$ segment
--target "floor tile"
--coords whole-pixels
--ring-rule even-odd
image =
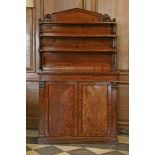
[[[28,151],[32,150],[30,147],[26,146],[26,151]]]
[[[33,144],[27,144],[28,147],[34,150],[37,149],[47,147],[51,145],[45,145]]]
[[[68,151],[75,150],[80,148],[82,147],[72,146],[67,146],[57,145],[53,145],[56,147],[62,150],[63,151]]]
[[[114,150],[109,149],[105,149],[93,148],[85,148],[97,154],[100,154],[110,152]]]
[[[97,148],[106,149],[110,149],[114,147],[116,145],[104,144],[67,144],[67,146],[72,146],[83,147],[87,148],[85,147],[90,148]],[[65,143],[65,145],[66,145],[66,144]]]
[[[53,155],[64,152],[58,148],[54,146],[47,146],[49,147],[40,148],[36,150],[34,151],[36,151],[42,155]]]
[[[29,144],[37,144],[37,137],[26,137],[26,143]]]
[[[39,153],[33,150],[29,151],[28,152],[27,150],[26,155],[41,155]]]
[[[120,151],[128,151],[129,149],[129,145],[127,144],[120,144],[113,146],[112,149]]]
[[[111,151],[111,152],[100,154],[103,155],[126,155],[117,151]]]
[[[129,151],[118,151],[121,153],[126,154],[124,155],[129,155]]]
[[[69,153],[71,155],[97,155],[91,151],[87,150],[89,149],[83,148],[81,148],[79,149],[66,152]]]
[[[37,144],[37,136],[38,132],[29,130],[31,131],[27,131],[26,144],[27,142],[26,149],[26,155],[129,155],[129,139],[128,135],[120,135],[116,136],[118,137],[119,144],[116,145],[112,144],[113,145],[109,144],[65,144],[47,145],[43,145]]]
[[[29,137],[38,137],[38,131],[36,130],[26,130],[26,136]]]
[[[118,136],[117,136],[119,143],[129,144],[129,137],[128,136],[124,136],[120,135]]]
[[[63,153],[54,154],[57,155],[71,155],[65,152],[61,152]]]

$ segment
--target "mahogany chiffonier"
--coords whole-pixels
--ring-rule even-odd
[[[111,19],[107,14],[101,14],[77,8],[49,14],[46,14],[44,18],[39,20],[39,39],[40,71],[38,72],[40,80],[39,85],[40,107],[40,119],[38,143],[117,143],[116,130],[116,114],[117,92],[117,82],[118,74],[116,66],[116,57],[117,53],[116,44],[116,23],[115,19]]]

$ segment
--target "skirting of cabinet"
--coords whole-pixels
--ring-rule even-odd
[[[53,144],[68,144],[66,143],[70,144],[83,143],[88,143],[90,144],[95,143],[93,144],[98,143],[114,144],[118,144],[118,141],[117,136],[113,136],[111,137],[39,137],[38,139],[38,143],[40,144],[44,143],[42,144],[50,144],[48,143]]]

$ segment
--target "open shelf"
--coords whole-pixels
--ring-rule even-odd
[[[42,24],[55,25],[61,25],[59,26],[64,25],[70,25],[68,26],[73,25],[77,26],[80,25],[87,26],[100,25],[98,26],[102,25],[100,26],[107,25],[116,25],[116,22],[100,22],[86,23],[81,23],[83,22],[79,23],[72,23],[58,22],[57,23],[51,22],[45,21],[47,22],[42,21],[38,24]]]
[[[104,53],[108,52],[106,53],[110,52],[108,53],[112,52],[110,53],[115,53],[118,51],[115,49],[90,49],[92,50],[84,49],[76,49],[66,48],[62,47],[64,48],[60,47],[59,48],[57,47],[58,48],[47,47],[45,48],[43,48],[39,49],[39,52],[72,52],[70,53],[75,52],[88,52],[92,53],[99,52],[106,52]]]
[[[73,34],[65,33],[67,34],[63,33],[65,34],[61,33],[42,33],[41,32],[40,37],[83,37],[81,38],[90,37],[98,37],[111,38],[115,38],[118,36],[114,35],[110,35],[96,34],[87,34],[89,33],[86,34],[82,33],[84,34],[80,34],[72,33]]]

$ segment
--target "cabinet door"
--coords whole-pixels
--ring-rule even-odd
[[[48,125],[47,123],[48,129],[48,136],[56,137],[63,136],[72,136],[76,134],[76,123],[77,125],[76,110],[77,92],[77,87],[76,83],[70,82],[49,82],[48,85]]]
[[[79,107],[79,111],[81,115],[81,117],[79,121],[80,131],[80,135],[83,136],[107,136],[111,134],[112,121],[111,121],[113,116],[115,117],[116,112],[115,114],[114,108],[112,111],[112,100],[113,102],[112,95],[111,87],[110,83],[98,82],[84,82],[79,84],[79,102],[80,100]],[[114,112],[114,115],[111,114]]]

